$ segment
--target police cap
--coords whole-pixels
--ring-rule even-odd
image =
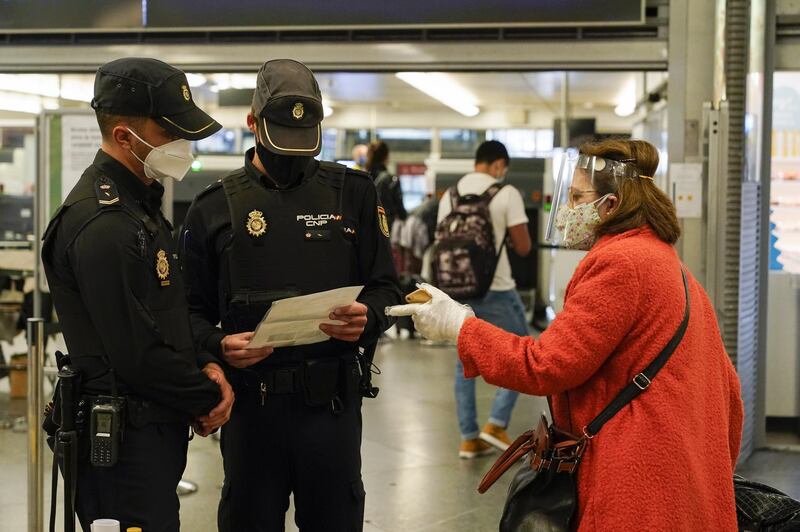
[[[122,58],[108,63],[100,67],[96,74],[93,99],[90,105],[97,111],[127,116],[150,117],[167,131],[180,138],[191,140],[203,139],[219,131],[222,126],[207,114],[197,107],[193,100],[185,73],[159,60],[148,58]]]
[[[312,72],[302,63],[287,59],[278,59],[264,63],[258,73],[252,106],[255,114],[262,143],[270,151],[279,155],[316,156],[321,152],[321,122],[323,118],[323,110],[321,92]]]

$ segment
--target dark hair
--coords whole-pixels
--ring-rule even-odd
[[[597,236],[622,233],[648,224],[660,239],[672,245],[680,238],[681,231],[674,205],[668,196],[656,186],[653,180],[639,177],[631,178],[615,178],[609,173],[600,172],[595,174],[594,180],[598,195],[615,194],[618,198],[618,207],[595,228]],[[580,153],[618,161],[623,161],[636,167],[640,176],[652,177],[658,167],[659,157],[657,149],[650,143],[640,140],[610,139],[581,146]]]
[[[103,140],[111,140],[112,132],[115,127],[123,123],[126,123],[134,127],[141,126],[147,119],[146,117],[118,115],[105,112],[106,111],[96,110],[96,118]]]
[[[482,142],[482,144],[477,149],[475,157],[475,164],[485,163],[486,164],[491,164],[500,159],[503,159],[508,166],[510,159],[507,149],[501,142],[493,140]]]
[[[368,147],[367,156],[365,166],[366,170],[371,173],[379,169],[385,168],[389,155],[389,149],[387,144],[383,141],[372,141]]]

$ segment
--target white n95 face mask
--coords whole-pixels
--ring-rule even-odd
[[[156,147],[144,140],[128,127],[128,131],[143,143],[152,149],[143,161],[131,150],[133,154],[144,166],[145,175],[149,178],[160,181],[168,177],[180,182],[189,170],[194,160],[191,149],[191,142],[184,139],[178,139]]]

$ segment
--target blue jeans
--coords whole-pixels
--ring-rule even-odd
[[[509,332],[522,336],[529,336],[529,331],[521,299],[516,289],[506,291],[489,291],[483,299],[463,301],[471,306],[477,317]],[[476,439],[479,435],[479,427],[477,420],[475,381],[464,377],[464,370],[461,361],[457,357],[455,376],[455,393],[459,428],[463,439]],[[498,387],[492,406],[489,422],[502,427],[507,427],[519,393]]]

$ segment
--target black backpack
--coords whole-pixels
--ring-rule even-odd
[[[453,298],[459,300],[481,298],[489,291],[505,240],[496,252],[494,232],[489,207],[489,203],[504,185],[495,182],[482,194],[460,196],[456,186],[449,189],[452,211],[437,225],[432,257],[433,282],[436,286]]]

